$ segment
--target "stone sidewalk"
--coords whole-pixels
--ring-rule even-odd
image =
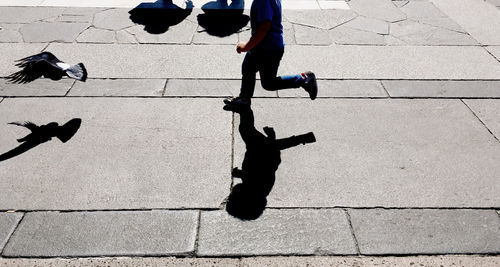
[[[195,9],[137,9],[134,1],[122,1],[125,6],[85,7],[44,6],[49,0],[26,0],[23,7],[8,6],[9,1],[0,1],[0,46],[3,58],[0,73],[0,154],[14,149],[29,130],[6,123],[17,121],[31,121],[38,125],[82,119],[75,135],[65,144],[55,138],[0,163],[0,265],[218,265],[241,266],[268,265],[400,266],[425,265],[498,266],[500,250],[500,120],[500,12],[493,1],[473,0],[412,0],[408,1],[356,0],[325,6],[328,1],[295,1],[295,8],[284,9],[284,23],[287,46],[279,73],[314,70],[319,79],[319,98],[312,102],[303,90],[265,91],[258,82],[252,105],[257,131],[271,125],[279,138],[313,132],[317,142],[284,150],[265,211],[257,220],[243,221],[230,216],[225,209],[230,192],[241,180],[231,177],[231,170],[242,163],[246,147],[238,131],[241,116],[222,110],[222,98],[238,95],[242,56],[233,51],[236,42],[248,39],[250,33],[245,21],[249,10],[212,14],[195,1]],[[38,80],[28,84],[9,84],[5,78],[15,70],[14,60],[43,51],[50,51],[68,63],[84,62],[90,74],[87,82]],[[230,26],[219,32],[220,16],[230,14]],[[176,19],[162,21],[167,14]]]

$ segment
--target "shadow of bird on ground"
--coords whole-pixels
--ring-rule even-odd
[[[227,5],[227,0],[219,0],[206,3],[201,8],[205,13],[197,15],[198,23],[204,30],[207,34],[219,37],[225,37],[241,31],[248,23],[251,18],[247,15],[243,14],[244,8],[244,0],[233,0],[230,5]]]
[[[31,122],[26,122],[22,123],[16,122],[8,123],[10,124],[24,127],[30,130],[32,132],[24,137],[16,140],[21,144],[17,147],[1,155],[0,156],[0,162],[11,158],[19,155],[41,144],[51,140],[54,136],[64,143],[70,140],[78,130],[81,124],[81,119],[75,118],[60,127],[57,122],[52,122],[45,125],[38,126]]]
[[[277,139],[273,128],[267,127],[263,128],[265,135],[255,129],[254,122],[254,116],[251,108],[237,108],[226,105],[223,109],[236,112],[240,114],[240,120],[239,131],[242,138],[245,143],[246,150],[241,169],[235,168],[232,173],[233,177],[241,178],[242,182],[234,186],[228,198],[226,209],[229,214],[240,219],[247,220],[253,220],[258,218],[263,212],[267,203],[266,199],[273,187],[275,180],[275,174],[281,162],[281,155],[280,151],[297,145],[316,142],[315,135],[311,132],[301,135]]]
[[[8,76],[7,75],[7,80],[13,83],[29,83],[41,77],[49,78],[53,80],[60,80],[64,76],[85,82],[87,78],[87,71],[82,62],[75,65],[70,65],[61,61],[50,52],[43,52],[41,53],[18,60],[16,66],[17,66],[23,69]]]
[[[186,8],[182,8],[176,5],[171,1],[158,0],[156,3],[142,3],[135,8],[129,11],[131,21],[137,24],[144,25],[144,30],[149,33],[154,34],[161,34],[168,31],[169,27],[180,23],[191,14],[193,8],[193,4],[190,0],[186,1]]]

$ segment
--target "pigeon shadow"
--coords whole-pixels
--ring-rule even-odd
[[[54,137],[58,138],[61,142],[65,143],[71,139],[76,133],[80,127],[82,120],[78,118],[75,118],[60,126],[56,122],[52,122],[45,125],[38,126],[33,123],[29,122],[21,123],[9,123],[11,124],[24,127],[30,130],[32,132],[24,137],[17,140],[21,144],[17,147],[1,155],[0,156],[0,162],[17,156],[41,144],[51,140]]]
[[[225,37],[241,31],[246,26],[250,20],[249,16],[244,14],[244,0],[233,0],[230,5],[227,4],[227,0],[219,0],[206,3],[200,8],[205,12],[197,16],[199,26],[204,27],[204,31],[210,35],[220,37]]]
[[[193,8],[193,4],[191,0],[186,1],[186,8],[182,8],[176,5],[171,1],[158,0],[157,2],[151,3],[142,3],[133,9],[129,11],[131,21],[137,24],[144,25],[144,30],[149,33],[154,34],[161,34],[168,31],[169,27],[178,24],[191,14]]]
[[[300,135],[277,139],[273,128],[269,127],[264,127],[264,131],[265,135],[257,130],[254,125],[254,116],[251,108],[239,110],[227,109],[227,105],[224,109],[234,111],[240,114],[240,119],[239,132],[246,146],[246,150],[241,169],[237,168],[233,168],[232,177],[241,178],[242,182],[234,186],[228,198],[226,206],[226,211],[233,216],[243,220],[254,220],[260,217],[266,207],[267,201],[267,197],[273,188],[275,181],[275,174],[281,162],[281,155],[280,151],[297,145],[316,142],[315,135],[311,132]]]

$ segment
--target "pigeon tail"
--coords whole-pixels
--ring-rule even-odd
[[[66,74],[71,78],[85,82],[87,78],[87,71],[82,62],[72,66],[66,70]]]

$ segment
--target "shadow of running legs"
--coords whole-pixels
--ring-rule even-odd
[[[264,127],[264,134],[256,130],[254,123],[254,118],[253,111],[249,108],[236,108],[232,106],[225,106],[223,109],[236,112],[240,114],[240,120],[239,131],[242,138],[245,143],[246,150],[241,169],[235,168],[232,173],[233,177],[241,178],[242,183],[235,185],[230,194],[226,207],[227,212],[233,216],[243,220],[253,220],[258,218],[263,212],[267,203],[266,199],[273,187],[275,180],[275,174],[281,162],[281,155],[280,151],[301,144],[312,143],[316,141],[314,134],[310,132],[306,134],[279,139],[278,140],[272,127]]]

